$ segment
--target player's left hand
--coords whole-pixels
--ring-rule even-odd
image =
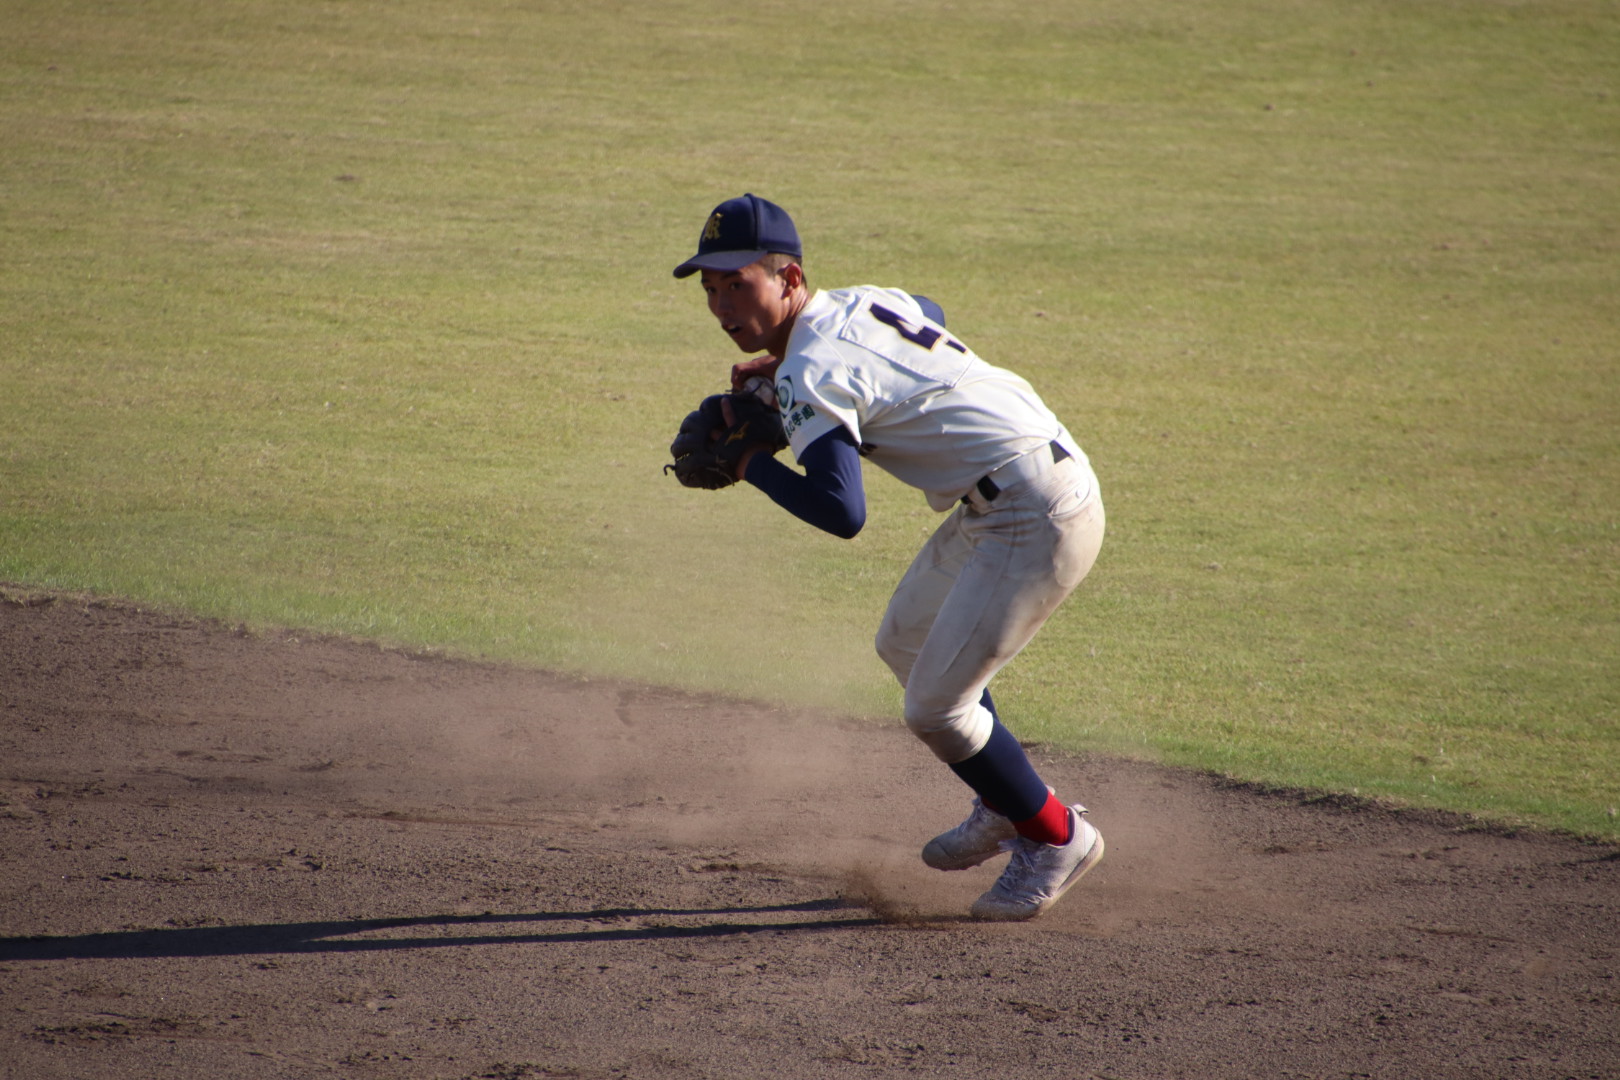
[[[674,462],[665,466],[665,472],[673,471],[683,486],[713,490],[731,486],[739,479],[739,466],[750,451],[762,450],[773,454],[788,446],[779,412],[752,393],[712,394],[683,420],[669,450]]]

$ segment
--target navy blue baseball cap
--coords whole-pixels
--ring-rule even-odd
[[[685,278],[701,270],[736,271],[772,253],[780,253],[802,258],[801,242],[791,217],[779,206],[751,193],[722,203],[712,211],[701,234],[697,254],[674,269],[675,278]]]

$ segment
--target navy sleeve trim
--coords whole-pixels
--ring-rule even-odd
[[[944,313],[940,305],[928,297],[917,294],[911,294],[913,300],[919,305],[926,317],[941,327],[946,327],[946,321]]]

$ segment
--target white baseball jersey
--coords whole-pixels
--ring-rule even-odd
[[[798,315],[776,377],[777,400],[796,460],[817,439],[840,426],[846,427],[872,462],[905,483],[922,490],[935,510],[950,509],[978,479],[1017,457],[1057,440],[1089,473],[1089,465],[1076,442],[1023,378],[986,363],[946,330],[929,320],[909,293],[893,289],[861,286],[815,293]]]

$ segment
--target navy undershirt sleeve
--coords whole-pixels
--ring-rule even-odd
[[[799,462],[806,470],[802,474],[764,453],[756,454],[749,462],[744,478],[764,492],[777,504],[811,525],[845,539],[853,538],[864,527],[866,512],[859,450],[848,429],[841,426],[817,439],[807,447]]]

